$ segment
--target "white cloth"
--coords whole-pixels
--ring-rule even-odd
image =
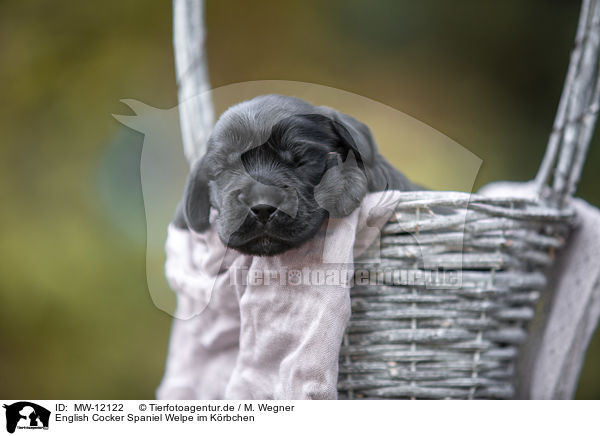
[[[168,231],[166,273],[170,285],[177,294],[178,306],[172,329],[165,374],[156,395],[160,399],[337,399],[338,356],[344,330],[350,316],[349,278],[353,275],[353,258],[373,243],[381,227],[390,217],[398,200],[397,191],[367,194],[359,208],[347,217],[328,220],[314,238],[300,247],[273,257],[256,257],[243,255],[225,247],[218,238],[214,224],[205,233],[197,234],[171,226]]]
[[[582,368],[588,346],[600,319],[600,210],[580,199],[572,199],[569,205],[576,213],[577,225],[560,251],[549,275],[548,287],[543,293],[536,311],[535,321],[530,324],[527,342],[521,347],[517,372],[518,399],[569,399],[574,397],[580,372]],[[479,193],[489,196],[514,196],[536,198],[534,183],[496,182],[482,188]]]

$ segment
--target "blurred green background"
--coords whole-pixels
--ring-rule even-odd
[[[129,112],[118,100],[130,97],[162,109],[177,105],[171,39],[171,5],[167,0],[93,1],[0,1],[0,75],[2,102],[0,106],[0,231],[0,395],[5,398],[111,398],[134,399],[151,398],[162,375],[171,318],[152,304],[145,282],[145,221],[138,166],[144,136],[119,124],[110,114]],[[366,0],[241,1],[208,0],[207,11],[209,69],[213,87],[259,79],[284,79],[322,84],[361,94],[405,112],[444,133],[483,159],[475,188],[494,180],[527,180],[534,176],[542,155],[560,95],[579,9],[577,0],[432,1]],[[597,334],[589,351],[576,397],[600,399],[600,338]],[[577,195],[599,206],[600,141],[596,134]],[[427,174],[418,179],[427,184]]]

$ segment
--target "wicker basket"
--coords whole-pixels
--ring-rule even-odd
[[[526,339],[528,322],[534,317],[534,307],[546,285],[545,271],[552,265],[556,250],[560,249],[575,219],[568,200],[574,193],[595,124],[600,90],[598,83],[598,48],[600,40],[600,6],[598,1],[584,0],[568,73],[548,147],[534,184],[537,195],[527,198],[492,198],[456,192],[413,192],[403,194],[394,217],[383,229],[379,247],[368,252],[360,259],[360,268],[381,272],[371,283],[356,285],[351,291],[352,313],[341,350],[338,388],[340,398],[353,399],[387,398],[466,399],[507,399],[515,397],[515,364],[520,344]],[[438,214],[431,212],[442,206],[454,213]]]
[[[361,268],[380,272],[375,284],[356,286],[351,290],[352,314],[341,352],[339,386],[340,398],[512,398],[514,393],[512,382],[518,347],[526,337],[526,323],[534,316],[534,306],[546,283],[543,271],[552,263],[555,251],[561,247],[573,217],[569,209],[555,210],[527,200],[485,198],[458,193],[432,192],[417,192],[404,195],[397,208],[402,221],[392,220],[383,228],[380,249],[363,255]],[[437,205],[455,208],[457,214],[452,216],[423,213]],[[436,266],[434,271],[423,263]],[[390,269],[400,274],[389,274]]]
[[[360,261],[365,269],[384,271],[375,283],[353,287],[351,291],[352,313],[340,353],[339,398],[512,398],[515,392],[514,373],[519,344],[526,338],[528,321],[534,316],[534,306],[546,284],[545,272],[552,264],[555,253],[562,245],[575,219],[568,202],[575,190],[594,128],[600,97],[598,77],[600,34],[600,0],[583,0],[573,52],[548,147],[534,183],[536,196],[527,198],[490,198],[464,193],[442,192],[415,192],[403,194],[394,217],[383,229],[380,246],[366,253]],[[194,95],[204,95],[209,86],[204,50],[203,1],[174,0],[174,44],[184,148],[190,163],[205,152],[205,138],[214,118],[210,98],[188,99]],[[453,214],[435,214],[439,207],[453,210]],[[437,273],[441,273],[442,281],[429,279]]]

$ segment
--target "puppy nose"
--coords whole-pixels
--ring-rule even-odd
[[[277,210],[277,208],[267,204],[258,204],[251,207],[250,209],[255,216],[256,216],[258,220],[265,225],[270,218]]]

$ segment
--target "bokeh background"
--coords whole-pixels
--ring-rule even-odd
[[[162,375],[171,318],[153,305],[146,285],[145,258],[146,230],[139,169],[143,135],[118,123],[110,114],[129,112],[118,100],[129,97],[159,108],[171,108],[177,104],[171,38],[171,3],[164,0],[105,0],[100,2],[0,0],[0,302],[0,396],[4,398],[127,399],[152,398]],[[450,137],[484,160],[474,188],[494,180],[527,180],[534,176],[542,155],[560,95],[579,10],[577,0],[418,1],[383,0],[279,1],[208,0],[207,11],[209,73],[213,87],[261,79],[295,80],[331,86],[369,97],[413,116]],[[595,135],[577,195],[600,206],[600,138]],[[600,398],[600,337],[598,333],[590,347],[577,394],[580,399]],[[427,185],[430,175],[423,173],[418,180]]]

